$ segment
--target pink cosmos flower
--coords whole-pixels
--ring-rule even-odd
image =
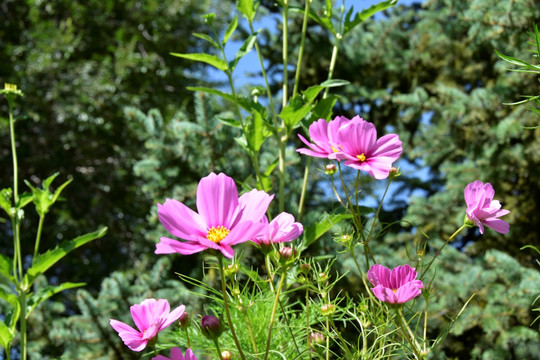
[[[467,206],[467,210],[466,211],[468,219],[478,226],[481,234],[484,234],[484,225],[491,228],[500,233],[505,234],[509,232],[509,224],[506,222],[498,218],[511,212],[509,210],[501,209],[501,205],[499,201],[493,199],[495,193],[493,188],[490,183],[483,184],[482,181],[477,180],[467,185],[464,191],[464,195]]]
[[[357,116],[348,123],[340,127],[335,138],[335,143],[334,147],[340,149],[336,156],[337,160],[345,160],[344,164],[353,168],[367,172],[376,179],[383,179],[387,178],[392,167],[392,163],[398,159],[402,152],[402,144],[397,134],[387,134],[377,140],[377,131],[374,125]]]
[[[130,309],[132,317],[139,331],[124,323],[110,318],[110,324],[118,333],[122,340],[131,350],[139,352],[144,349],[149,341],[158,335],[158,333],[177,320],[185,310],[185,305],[180,305],[170,313],[170,306],[167,300],[163,299],[146,299],[140,304],[131,305]]]
[[[309,143],[303,136],[299,134],[299,138],[311,149],[302,148],[295,151],[305,155],[322,158],[335,159],[335,155],[338,150],[335,146],[335,138],[340,127],[349,122],[350,120],[345,117],[338,116],[329,122],[324,119],[320,119],[312,123],[309,128],[310,137],[313,143]]]
[[[299,237],[303,231],[303,227],[301,223],[295,222],[294,216],[286,212],[282,212],[269,223],[266,215],[263,219],[263,223],[265,224],[265,228],[261,234],[251,240],[259,245],[269,246],[274,243],[289,242]]]
[[[381,301],[393,304],[401,304],[411,300],[421,294],[421,289],[424,288],[422,281],[416,279],[417,274],[415,270],[408,265],[399,266],[391,270],[379,264],[374,264],[368,272],[368,279],[375,287],[371,289],[376,297]]]
[[[187,241],[183,242],[165,237],[162,237],[156,247],[155,254],[179,253],[185,255],[193,254],[209,249],[219,250],[224,256],[231,258],[235,255],[231,246],[247,241],[259,234],[264,229],[264,225],[261,221],[273,197],[263,191],[253,190],[239,197],[234,180],[222,173],[218,175],[212,173],[201,180],[198,186],[196,199],[198,214],[177,200],[167,199],[164,204],[158,204],[158,214],[161,222],[167,231],[173,235]]]
[[[197,360],[191,349],[188,348],[185,353],[185,356],[183,355],[181,350],[180,349],[176,347],[177,348],[172,348],[170,352],[170,358],[160,355],[157,356],[152,358],[152,360]]]

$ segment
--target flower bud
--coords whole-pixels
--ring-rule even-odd
[[[329,164],[325,166],[325,173],[328,175],[332,175],[336,173],[337,171],[336,165],[334,164]]]
[[[300,265],[300,271],[305,274],[309,273],[309,272],[311,268],[310,264],[306,263],[304,263]]]
[[[282,265],[286,265],[291,263],[294,262],[294,258],[296,257],[296,250],[292,248],[288,247],[283,247],[279,249],[279,253],[277,255],[278,262]]]
[[[225,276],[230,277],[234,276],[239,270],[239,268],[238,264],[234,263],[227,266],[223,268]]]
[[[231,360],[232,358],[232,353],[229,351],[226,350],[221,352],[221,359],[224,360]]]
[[[309,337],[309,340],[310,344],[317,344],[321,345],[324,344],[325,340],[324,336],[322,333],[318,332],[312,332]]]
[[[191,324],[191,319],[188,313],[186,312],[185,312],[180,316],[179,320],[179,324],[180,328],[185,329],[187,329]]]
[[[326,304],[321,307],[321,312],[324,316],[328,316],[332,315],[335,311],[335,306],[331,304]]]
[[[223,331],[220,320],[216,317],[211,315],[204,315],[201,320],[201,330],[204,336],[211,340],[219,338]]]
[[[401,175],[399,168],[393,167],[392,167],[389,173],[389,178],[392,179]]]

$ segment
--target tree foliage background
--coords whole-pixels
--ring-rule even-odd
[[[0,81],[17,83],[26,95],[19,103],[17,129],[22,177],[35,183],[57,171],[75,179],[64,192],[66,199],[44,229],[44,247],[102,225],[109,226],[109,235],[72,255],[53,271],[56,277],[89,282],[89,287],[42,309],[34,324],[35,354],[52,359],[62,354],[77,359],[92,354],[96,358],[133,358],[108,325],[108,317],[122,318],[131,304],[154,295],[195,306],[170,270],[192,274],[199,258],[174,257],[157,262],[152,250],[162,231],[158,226],[154,205],[169,196],[192,205],[198,180],[212,171],[221,171],[242,180],[250,173],[249,161],[234,141],[235,131],[219,122],[218,117],[230,117],[228,106],[211,97],[186,91],[185,86],[208,83],[206,69],[168,55],[170,51],[186,53],[208,50],[190,33],[209,31],[200,15],[215,10],[221,29],[227,23],[231,2],[177,0],[173,1],[68,1],[42,2],[1,0],[0,5]],[[464,213],[463,188],[474,179],[491,182],[504,208],[510,209],[511,232],[507,236],[470,229],[438,264],[439,279],[443,279],[437,301],[443,315],[433,318],[433,332],[440,331],[474,291],[478,294],[443,346],[438,358],[475,358],[484,359],[537,358],[540,341],[530,304],[538,293],[539,278],[531,253],[518,250],[525,244],[539,245],[540,130],[524,130],[524,126],[538,125],[538,118],[524,106],[506,106],[502,103],[519,100],[521,94],[538,94],[537,77],[511,72],[494,51],[516,57],[530,57],[527,32],[540,22],[540,8],[536,1],[435,0],[396,6],[358,27],[343,40],[334,77],[349,80],[352,84],[334,91],[341,95],[334,113],[351,117],[356,113],[375,123],[380,132],[396,131],[404,143],[403,172],[382,214],[388,224],[404,215],[406,222],[390,227],[376,250],[390,265],[414,256],[415,245],[426,243],[430,252],[462,223]],[[302,88],[325,81],[331,49],[328,32],[311,22],[301,82]],[[308,195],[306,223],[317,221],[315,214],[334,209],[321,174],[313,171],[314,185]],[[281,63],[279,30],[262,31],[270,74],[277,72]],[[290,149],[290,192],[299,186],[304,160],[294,154],[295,141]],[[1,122],[0,167],[11,169],[7,126]],[[336,251],[329,237],[309,250],[314,254]],[[8,227],[0,223],[2,253],[9,252]],[[262,157],[271,161],[275,155],[271,143],[264,145]],[[301,16],[291,18],[291,34],[300,33]],[[0,174],[1,184],[12,183],[9,170]],[[352,270],[346,258],[339,258],[340,270]],[[346,286],[361,288],[353,275]],[[262,2],[268,14],[276,10],[271,3]],[[136,276],[151,268],[148,278]],[[0,104],[3,117],[7,112],[5,103]],[[22,232],[33,238],[31,227]],[[42,324],[54,323],[53,330]]]

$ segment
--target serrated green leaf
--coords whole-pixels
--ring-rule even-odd
[[[330,120],[333,113],[333,109],[338,98],[334,95],[329,95],[328,97],[317,102],[316,106],[312,110],[312,114],[311,118],[314,122],[319,119],[323,119]]]
[[[238,105],[249,112],[257,111],[261,114],[264,119],[266,115],[266,110],[263,105],[252,100],[237,95],[236,101],[233,95],[212,88],[204,87],[187,87],[188,90],[193,91],[199,91],[220,96],[224,99],[234,103],[238,102]]]
[[[0,344],[3,348],[7,350],[11,347],[11,343],[13,339],[14,335],[13,334],[3,321],[0,321]]]
[[[237,0],[236,3],[237,8],[248,20],[251,23],[253,20],[257,11],[258,3],[253,0]]]
[[[235,119],[231,119],[220,117],[218,115],[217,119],[221,122],[228,126],[229,126],[241,129],[242,127],[240,123],[236,120]]]
[[[202,53],[183,54],[179,53],[172,53],[170,54],[177,57],[184,58],[190,60],[202,62],[210,65],[224,72],[228,70],[228,66],[227,62],[222,59],[210,54]]]
[[[357,13],[353,20],[351,19],[353,8],[350,9],[345,18],[344,31],[343,35],[351,31],[354,27],[363,22],[378,12],[383,11],[395,5],[399,0],[386,0],[388,1],[383,1],[373,5],[368,8],[361,11]]]
[[[1,190],[0,191],[0,206],[11,218],[11,211],[12,203],[11,205],[12,192],[11,188],[6,188]]]
[[[352,218],[352,214],[335,214],[333,215],[329,215],[323,220],[315,224],[305,227],[304,229],[302,245],[302,250],[307,248],[314,242],[327,232],[335,225],[344,220]]]
[[[250,35],[244,42],[242,46],[240,48],[235,55],[235,58],[229,62],[229,68],[231,69],[231,73],[235,69],[238,63],[244,56],[250,52],[255,43],[256,39],[256,34],[252,35]]]
[[[58,173],[56,173],[44,180],[41,188],[32,186],[29,182],[25,180],[25,184],[32,190],[32,196],[31,198],[34,202],[36,209],[37,213],[41,216],[45,216],[48,212],[50,208],[58,199],[60,194],[67,185],[73,180],[71,179],[67,181],[58,187],[54,194],[49,189],[51,184],[53,180],[57,177]],[[20,205],[18,208],[22,208]]]
[[[238,20],[236,16],[237,15],[235,15],[232,21],[228,26],[225,32],[224,37],[222,43],[223,46],[226,45],[229,39],[236,29],[238,25]]]
[[[13,271],[13,260],[1,254],[0,255],[0,277],[1,277],[9,283],[14,285],[16,283],[15,279],[12,275],[11,271]]]
[[[283,120],[289,131],[297,125],[309,112],[311,110],[313,101],[324,87],[320,85],[316,85],[309,88],[304,91],[301,95],[299,94],[290,99],[289,104],[283,108],[279,115]]]
[[[94,232],[83,235],[71,240],[62,242],[55,248],[37,256],[32,265],[28,270],[24,280],[24,285],[28,288],[30,287],[38,276],[42,274],[71,251],[89,242],[102,237],[107,233],[107,227],[102,227],[102,228]]]
[[[247,133],[245,135],[249,148],[255,152],[259,152],[260,149],[266,138],[272,135],[266,128],[261,114],[255,111],[245,120],[248,122],[247,128],[248,127]]]
[[[24,192],[24,193],[19,195],[18,203],[16,207],[18,208],[16,209],[21,209],[23,208],[31,202],[32,202],[33,198],[33,194],[32,193]]]
[[[222,97],[222,98],[231,102],[235,102],[233,94],[229,94],[213,88],[205,87],[187,87],[188,90],[193,91],[199,91],[207,93],[216,95]]]
[[[0,297],[6,301],[11,305],[11,311],[8,312],[4,320],[10,330],[14,333],[16,328],[16,326],[19,320],[21,309],[18,297],[14,294],[7,293],[2,289],[0,287]]]
[[[86,283],[75,283],[68,282],[55,286],[48,286],[42,289],[36,293],[31,295],[28,300],[28,307],[26,316],[28,317],[30,314],[36,307],[38,305],[52,296],[67,289],[79,287],[86,285]]]
[[[192,33],[192,35],[196,37],[204,40],[211,44],[213,47],[218,49],[220,48],[219,45],[213,38],[206,34],[200,33]]]

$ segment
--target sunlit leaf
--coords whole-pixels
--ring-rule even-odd
[[[227,43],[229,39],[236,29],[238,25],[238,20],[236,16],[235,15],[233,19],[227,28],[225,32],[222,44],[223,45],[227,44]]]
[[[227,62],[222,59],[210,54],[202,53],[183,54],[179,53],[172,53],[170,54],[177,57],[184,58],[190,60],[202,62],[210,65],[224,72],[228,70]]]
[[[28,270],[24,280],[24,285],[28,287],[34,282],[36,278],[47,270],[71,251],[91,241],[104,236],[107,231],[107,227],[103,227],[97,231],[80,236],[72,240],[62,242],[55,248],[37,256],[32,265]]]
[[[48,286],[40,290],[36,293],[31,295],[28,300],[28,303],[27,318],[31,312],[35,309],[35,307],[52,296],[64,290],[79,287],[86,285],[85,283],[75,283],[68,282],[55,286]]]

